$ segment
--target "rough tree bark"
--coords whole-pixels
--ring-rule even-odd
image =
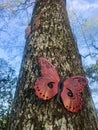
[[[93,103],[89,89],[89,87],[86,88],[83,97],[83,106],[82,110],[76,113],[72,113],[67,111],[63,106],[64,105],[59,104],[56,99],[56,96],[52,99],[48,101],[44,101],[38,98],[35,94],[33,90],[33,83],[37,76],[39,76],[38,57],[42,56],[45,57],[51,61],[52,63],[56,68],[61,78],[65,76],[68,77],[79,74],[84,75],[84,71],[82,66],[81,61],[76,42],[75,42],[70,26],[67,13],[66,10],[66,1],[64,0],[36,0],[36,2],[33,13],[31,23],[31,33],[27,39],[21,68],[18,82],[14,101],[12,108],[12,111],[10,121],[9,130],[97,130],[98,126],[97,125],[95,108]]]

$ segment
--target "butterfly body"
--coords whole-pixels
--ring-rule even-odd
[[[61,79],[60,78],[55,68],[46,58],[40,57],[39,59],[41,76],[37,78],[34,84],[34,87],[36,95],[43,100],[48,100],[52,98],[57,94],[58,101],[60,101],[60,96],[61,98],[65,108],[69,111],[74,112],[75,112],[79,111],[82,107],[82,97],[81,95],[84,89],[87,84],[87,79],[85,77],[81,76],[80,75],[71,77],[67,79],[64,78],[63,80]]]

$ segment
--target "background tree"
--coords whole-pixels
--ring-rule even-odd
[[[16,91],[15,98],[12,110],[10,123],[9,130],[27,130],[25,129],[32,130],[45,130],[43,129],[48,130],[48,129],[55,130],[61,130],[65,129],[70,130],[86,130],[91,130],[95,130],[98,128],[97,125],[96,114],[95,110],[90,94],[89,88],[87,87],[84,94],[83,99],[84,104],[83,105],[83,109],[77,113],[73,113],[66,111],[66,110],[62,105],[58,104],[56,98],[54,98],[51,100],[47,101],[43,101],[36,97],[34,92],[33,89],[33,83],[36,77],[39,76],[38,57],[43,56],[43,57],[47,57],[56,67],[59,73],[60,77],[64,77],[66,75],[68,77],[79,74],[84,75],[83,67],[82,66],[80,56],[78,51],[77,46],[70,28],[69,22],[66,10],[66,4],[64,0],[46,0],[48,1],[41,0],[37,0],[35,5],[34,10],[31,21],[31,33],[27,41],[24,53],[24,55],[21,69],[18,83]],[[89,124],[91,125],[86,125]]]
[[[12,68],[4,59],[0,59],[0,129],[5,130],[7,129],[8,125],[9,116],[11,109],[12,102],[13,98],[16,85],[17,78],[15,74],[15,70],[13,69]]]

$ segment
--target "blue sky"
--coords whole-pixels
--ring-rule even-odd
[[[30,18],[31,17],[27,17],[27,13],[30,16],[32,11],[31,11],[30,7],[28,10],[22,12],[22,10],[18,15],[14,15],[8,18],[2,19],[2,17],[0,17],[0,28],[4,27],[3,28],[4,31],[0,31],[0,58],[4,58],[6,60],[11,64],[18,74],[22,57],[25,43],[25,37],[24,39],[25,33],[25,29],[27,26],[30,19]],[[79,33],[80,29],[79,21],[82,25],[83,20],[87,19],[87,23],[86,29],[88,26],[88,30],[85,29],[85,34],[87,38],[87,43],[90,44],[89,36],[92,35],[92,36],[95,40],[97,44],[98,40],[98,36],[95,36],[95,32],[97,31],[98,33],[98,0],[67,0],[67,8],[69,16],[72,26],[74,32],[78,43],[79,43],[79,49],[81,44],[82,49],[80,49],[80,53],[84,55],[88,52],[88,48],[87,45],[83,44],[86,42],[83,39],[82,33],[81,32]],[[90,58],[90,57],[82,61],[86,64],[87,64],[89,60],[89,63],[95,63],[98,58],[98,57],[94,58]],[[98,107],[98,103],[97,94],[93,94],[94,99],[97,109]],[[93,49],[89,50],[92,51],[93,51]],[[0,0],[0,1],[1,3],[2,1]],[[77,17],[78,19],[75,18]],[[7,24],[4,23],[6,22]]]

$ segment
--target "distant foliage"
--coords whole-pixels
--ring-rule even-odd
[[[96,64],[91,64],[90,66],[83,67],[85,68],[86,74],[89,79],[89,84],[90,84],[91,91],[92,93],[97,95],[98,92],[98,61],[96,61]],[[97,113],[98,113],[98,107],[96,108],[97,109]],[[96,104],[98,104],[97,102]],[[96,105],[97,106],[97,105]]]
[[[91,82],[98,82],[98,61],[96,61],[96,64],[93,64],[89,66],[85,67],[87,76],[90,78]]]
[[[15,70],[11,68],[11,67],[5,60],[1,59],[0,60],[0,130],[2,129],[3,130],[7,130],[4,128],[6,128],[8,121],[9,115],[11,108],[11,106],[15,90],[17,78],[15,74]]]

